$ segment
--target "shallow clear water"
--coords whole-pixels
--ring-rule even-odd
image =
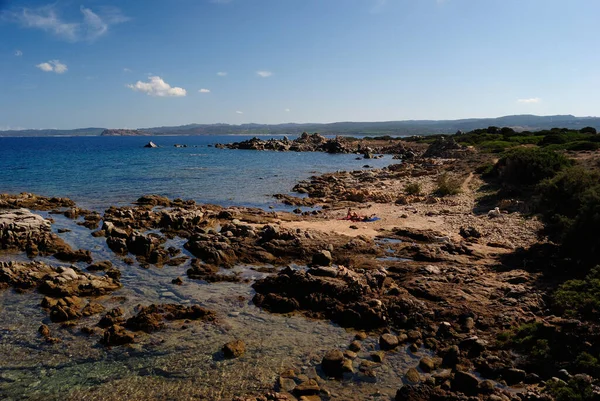
[[[106,348],[98,344],[98,338],[80,334],[81,326],[95,326],[101,315],[83,318],[73,327],[64,327],[50,322],[47,314],[39,306],[42,296],[34,292],[18,294],[9,289],[0,292],[0,399],[72,399],[101,400],[136,399],[229,399],[233,396],[272,389],[277,375],[292,367],[311,377],[318,377],[320,359],[326,351],[333,348],[346,349],[355,334],[327,321],[317,321],[298,316],[270,314],[254,306],[251,301],[254,293],[249,283],[222,283],[208,284],[186,278],[185,271],[189,264],[173,267],[143,269],[137,265],[129,266],[114,256],[106,246],[104,238],[92,238],[89,230],[60,215],[51,215],[54,220],[53,230],[68,228],[73,231],[60,234],[72,247],[90,249],[95,260],[110,259],[122,272],[123,288],[109,295],[95,299],[108,309],[120,305],[129,317],[137,304],[166,303],[199,304],[218,312],[218,324],[195,322],[187,324],[181,321],[169,323],[166,330],[150,334],[140,333],[135,344],[129,346]],[[388,353],[383,364],[376,369],[377,379],[370,378],[358,373],[341,381],[320,379],[322,386],[334,393],[333,400],[391,400],[408,367],[416,366],[421,355],[414,355],[407,350]],[[234,339],[242,339],[247,345],[247,354],[235,360],[223,360],[219,352],[223,344]],[[53,336],[61,338],[63,343],[46,345],[36,332],[41,323],[49,324]],[[358,356],[369,360],[369,352],[377,349],[377,337],[371,337],[364,342],[364,350]],[[245,278],[265,276],[245,266],[237,266],[234,270],[244,272]],[[0,260],[27,260],[23,255],[2,254]],[[171,279],[181,276],[185,283],[180,286],[172,284]],[[51,258],[39,258],[53,264],[59,264]],[[83,271],[86,264],[78,264]]]
[[[0,193],[31,192],[48,196],[70,197],[83,207],[101,211],[110,205],[129,204],[142,195],[153,193],[175,198],[192,199],[204,203],[265,207],[278,205],[272,195],[276,193],[289,193],[296,182],[322,172],[362,169],[364,165],[382,167],[392,163],[390,154],[381,159],[355,160],[358,155],[338,154],[333,155],[319,152],[263,152],[247,150],[217,149],[208,145],[249,139],[241,136],[190,136],[186,137],[122,137],[0,138]],[[142,147],[151,140],[161,147],[150,149]],[[173,144],[187,144],[188,148],[175,148]]]

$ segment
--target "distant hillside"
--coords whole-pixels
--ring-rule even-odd
[[[586,126],[592,126],[600,131],[600,117],[576,117],[572,115],[539,116],[531,115],[514,115],[495,118],[466,119],[454,120],[415,120],[376,122],[340,122],[324,124],[315,123],[257,124],[243,124],[239,125],[219,124],[193,124],[178,126],[133,129],[119,129],[87,128],[71,130],[44,130],[0,131],[0,136],[73,136],[94,135],[113,136],[146,135],[263,135],[297,135],[303,132],[318,132],[323,135],[364,135],[368,136],[385,135],[401,136],[410,135],[449,134],[459,130],[466,131],[492,126],[503,127],[510,127],[518,131],[532,131],[555,128],[581,129]]]
[[[106,129],[102,131],[101,136],[144,136],[151,135],[148,131],[144,131],[131,129]]]
[[[101,134],[104,130],[104,128],[79,128],[77,129],[68,130],[46,129],[42,129],[14,130],[0,131],[0,137],[42,137],[49,136],[47,137],[56,136],[97,136]]]

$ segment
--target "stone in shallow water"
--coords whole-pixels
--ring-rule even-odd
[[[381,336],[379,340],[379,344],[382,350],[390,350],[396,348],[399,344],[398,338],[392,334],[386,333]]]
[[[323,358],[321,364],[323,370],[326,375],[334,377],[339,377],[343,374],[342,367],[344,359],[344,356],[341,350],[334,349],[327,352]]]
[[[244,341],[239,340],[234,340],[224,345],[222,349],[223,353],[226,358],[237,358],[241,356],[245,353],[246,349]]]

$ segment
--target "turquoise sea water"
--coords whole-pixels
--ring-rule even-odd
[[[344,154],[333,155],[324,153],[268,152],[217,149],[208,145],[244,140],[250,137],[232,136],[212,136],[172,137],[84,137],[0,138],[0,193],[31,192],[48,196],[70,197],[83,207],[101,211],[110,205],[129,204],[142,195],[154,193],[174,198],[192,199],[204,203],[263,207],[273,206],[280,207],[271,196],[276,193],[289,193],[297,181],[324,172],[361,169],[366,164],[375,167],[382,167],[391,163],[391,156],[373,160],[355,160],[357,156]],[[142,147],[151,139],[161,148],[151,149]],[[187,144],[188,148],[175,148],[173,144]]]

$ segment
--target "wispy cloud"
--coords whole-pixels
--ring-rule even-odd
[[[203,88],[201,89],[197,92],[204,93],[208,93],[212,92],[208,89]]]
[[[14,54],[15,56],[19,57],[23,55],[23,52],[20,50],[16,50]]]
[[[123,71],[127,73],[133,72],[132,71],[132,70],[128,68],[123,68]]]
[[[68,22],[62,19],[59,15],[55,4],[50,5],[38,8],[26,8],[10,11],[4,11],[1,15],[3,19],[18,23],[24,27],[38,29],[48,32],[62,39],[70,42],[87,41],[93,41],[106,34],[111,26],[128,21],[130,19],[123,15],[118,8],[110,7],[100,8],[98,14],[89,8],[81,6],[80,11],[82,15],[82,20],[77,22]]]
[[[536,98],[530,98],[518,99],[517,101],[518,103],[527,104],[535,104],[540,102],[542,100],[538,97],[534,97]]]
[[[58,74],[62,74],[66,72],[68,69],[66,64],[62,63],[58,60],[50,60],[50,61],[38,64],[36,67],[45,72],[53,72]]]
[[[238,110],[239,111],[237,111],[234,113],[241,114],[245,114],[243,112]]]
[[[289,112],[292,111],[288,108],[284,109],[285,112]]]
[[[157,76],[150,76],[148,82],[139,81],[136,83],[127,85],[127,87],[135,91],[145,93],[150,96],[165,97],[179,97],[186,96],[187,92],[186,90],[180,87],[172,87],[161,78]]]
[[[370,11],[370,13],[375,14],[379,13],[383,10],[387,3],[387,0],[372,0],[372,5]]]
[[[274,74],[270,71],[266,71],[262,70],[263,71],[257,71],[256,74],[261,77],[263,78],[267,78],[273,75]]]
[[[217,75],[221,77],[224,77],[228,75],[228,73],[226,72],[217,72]]]

